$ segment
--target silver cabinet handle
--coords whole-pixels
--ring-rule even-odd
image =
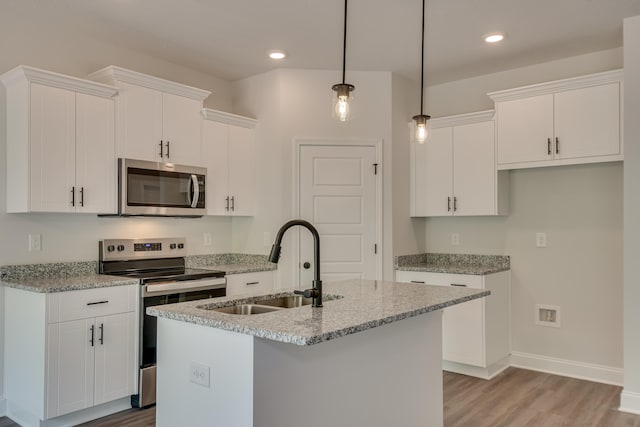
[[[230,207],[229,203],[230,201],[230,199],[228,195],[225,199],[226,203],[225,208],[226,211],[229,211]]]
[[[231,198],[231,211],[234,211],[235,209],[235,198],[233,195]]]

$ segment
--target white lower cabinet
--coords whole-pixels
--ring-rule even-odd
[[[443,309],[443,366],[445,370],[489,379],[507,367],[510,351],[510,272],[506,271],[487,275],[472,275],[403,271],[396,271],[396,280],[400,282],[421,283],[440,286],[462,286],[475,289],[485,289],[491,291],[491,295]]]
[[[6,354],[5,367],[6,378],[5,389],[9,416],[13,412],[27,411],[32,418],[46,420],[126,397],[136,393],[137,329],[137,286],[118,286],[112,287],[45,294],[10,288],[6,288],[5,347]]]
[[[275,271],[264,271],[262,272],[257,272],[226,275],[227,285],[226,292],[227,296],[232,296],[247,293],[260,291],[269,292],[273,290],[275,285]]]

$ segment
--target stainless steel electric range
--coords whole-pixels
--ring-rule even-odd
[[[226,281],[224,272],[186,267],[185,259],[186,253],[186,238],[157,238],[155,239],[106,239],[99,242],[99,263],[100,273],[140,279],[139,346],[139,365],[138,394],[132,397],[132,406],[143,407],[156,403],[156,350],[157,318],[145,314],[147,307],[203,299],[226,296]]]

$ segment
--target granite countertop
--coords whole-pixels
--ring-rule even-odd
[[[149,307],[146,314],[251,335],[260,338],[303,346],[311,345],[359,332],[470,300],[490,295],[489,291],[464,288],[434,286],[419,284],[388,282],[368,280],[350,280],[324,284],[323,293],[325,295],[322,309],[306,306],[247,316],[222,313],[198,307],[214,308],[253,302],[257,304],[261,300],[293,295],[293,289],[266,294],[262,293],[232,297],[219,298],[212,302],[195,301],[183,303]]]
[[[425,254],[398,256],[395,262],[396,270],[405,271],[428,272],[454,274],[484,275],[510,270],[510,256],[492,255],[451,254],[425,253]]]
[[[96,288],[139,284],[138,280],[106,275],[96,274],[87,275],[64,277],[34,278],[16,279],[3,279],[0,283],[5,286],[33,292],[44,293],[64,292],[68,291],[81,290]]]
[[[267,256],[263,255],[241,254],[212,254],[208,255],[197,255],[187,256],[186,263],[188,267],[199,268],[213,270],[224,271],[226,275],[241,274],[246,273],[268,271],[277,270],[277,265],[267,261]]]

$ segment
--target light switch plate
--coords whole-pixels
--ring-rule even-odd
[[[456,232],[451,234],[451,245],[454,246],[458,246],[459,244],[459,233]]]
[[[41,251],[42,249],[42,235],[40,234],[29,234],[29,250],[30,252]]]
[[[546,247],[547,245],[547,237],[545,232],[537,232],[536,235],[536,247]]]
[[[209,232],[205,232],[203,235],[203,242],[204,246],[211,246],[212,244],[212,234]]]
[[[201,385],[207,388],[211,387],[210,386],[210,367],[196,362],[191,362],[190,367],[190,382]]]

